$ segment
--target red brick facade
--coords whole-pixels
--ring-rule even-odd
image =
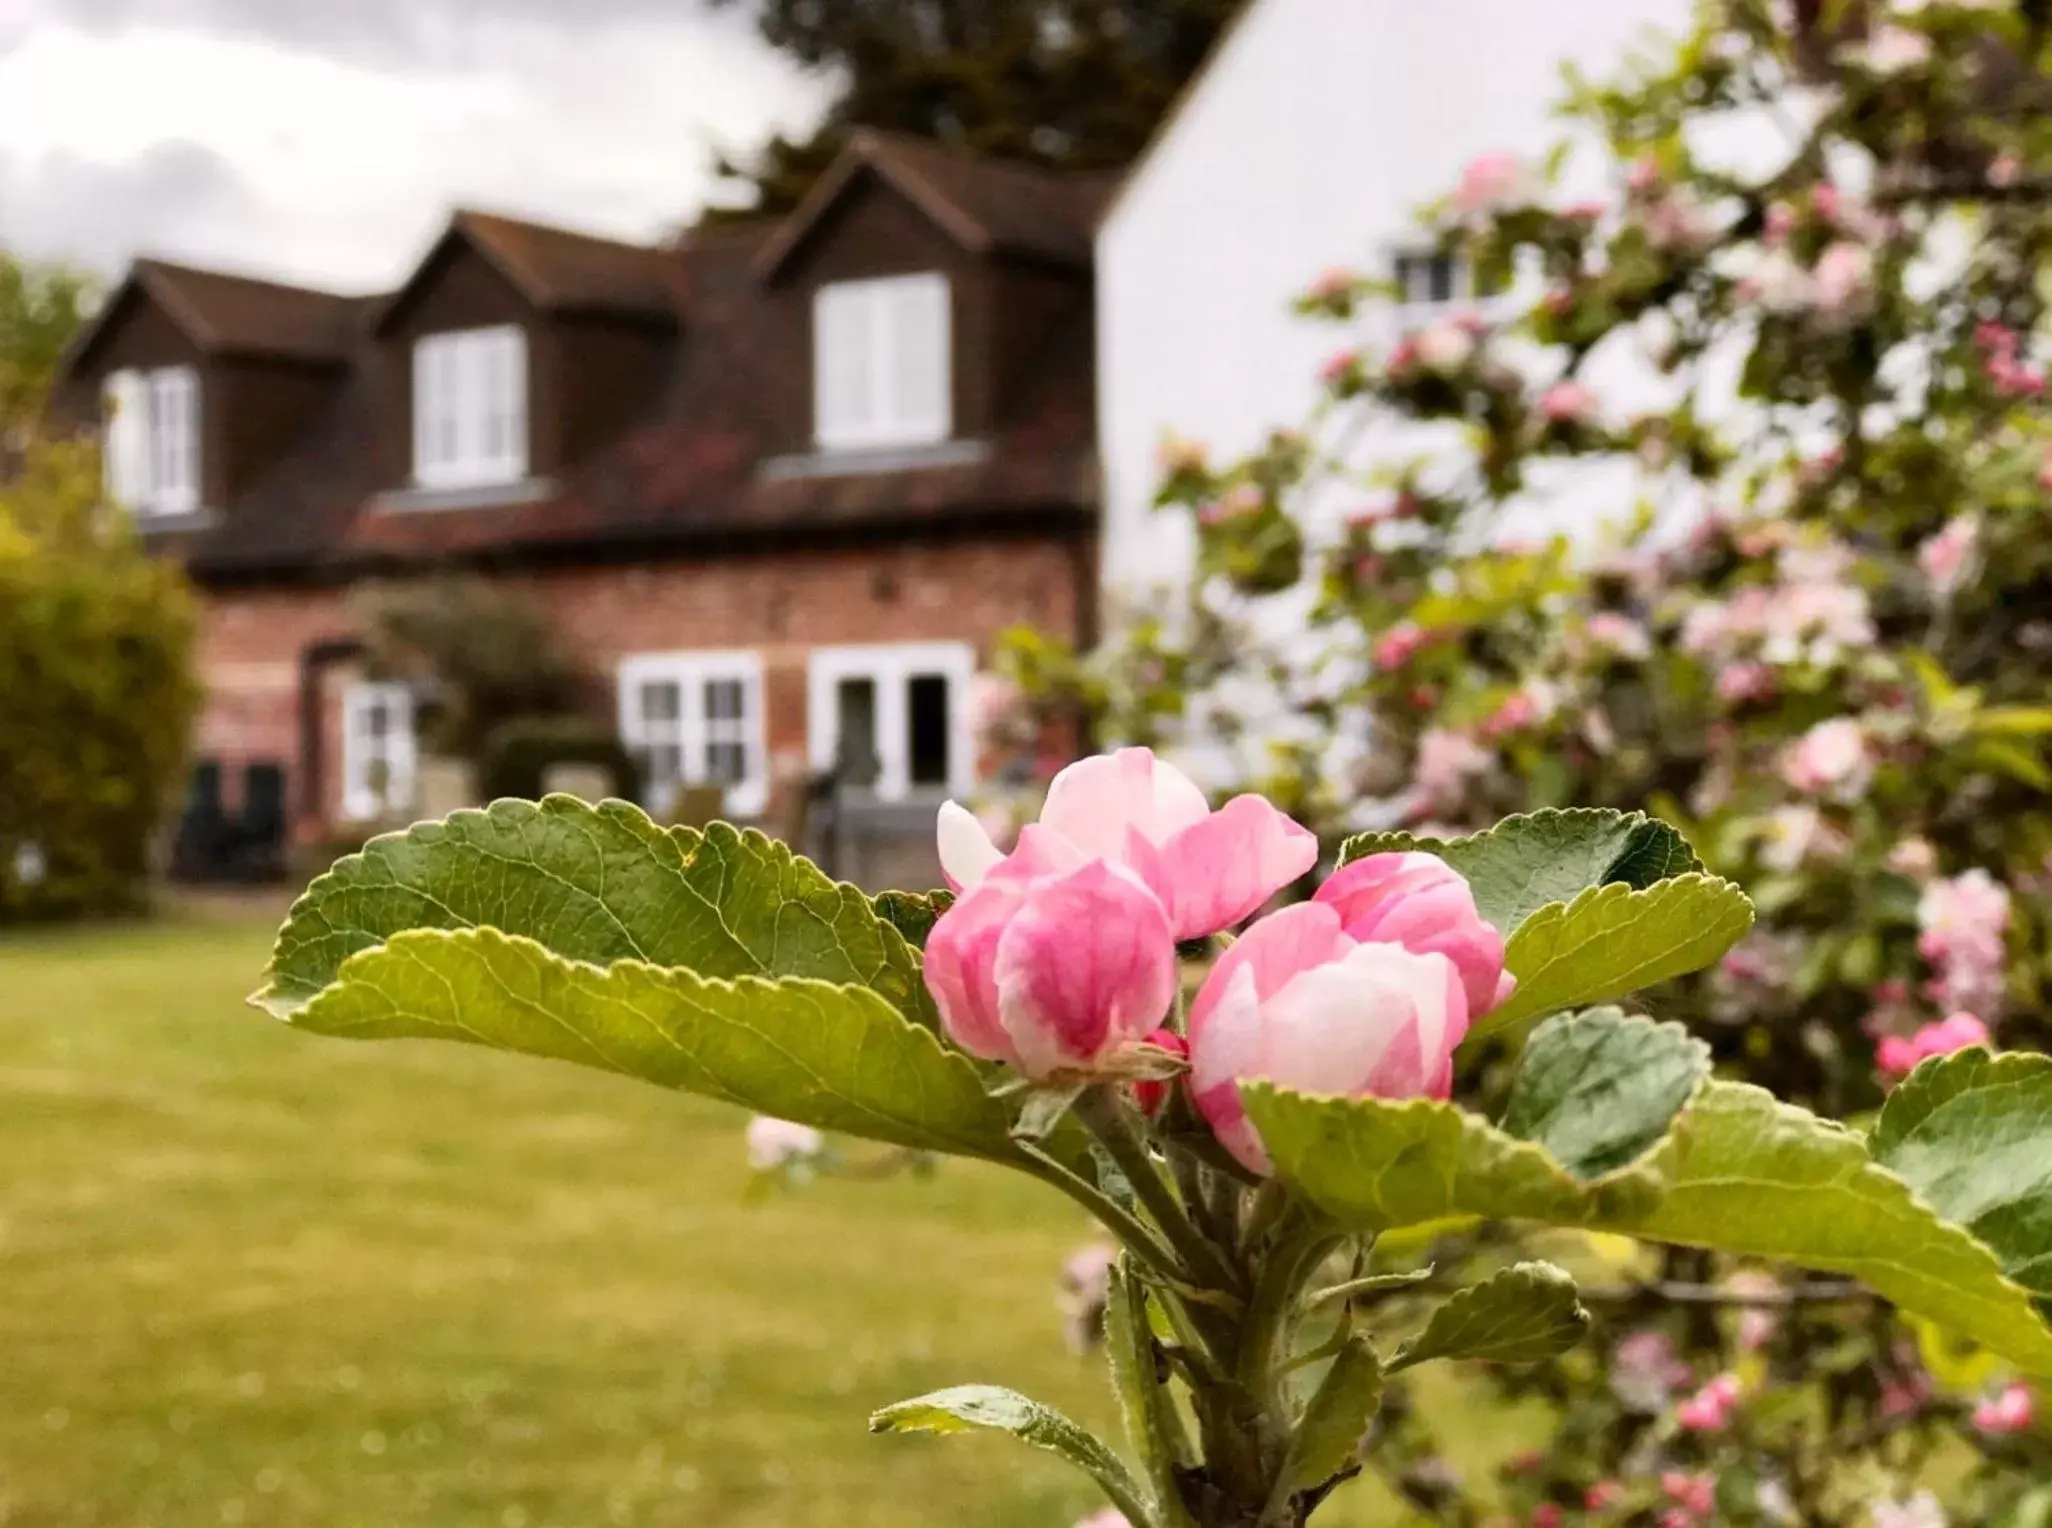
[[[197,458],[197,478],[175,495],[130,500],[150,547],[187,565],[205,602],[200,659],[209,696],[194,750],[204,764],[187,817],[247,846],[253,821],[303,843],[388,813],[385,788],[419,762],[404,725],[418,693],[365,689],[354,588],[457,573],[484,574],[530,596],[607,693],[631,663],[622,725],[670,790],[688,780],[726,782],[728,810],[790,832],[805,782],[839,751],[808,727],[848,728],[880,810],[963,787],[975,764],[969,687],[1004,629],[1022,624],[1087,642],[1096,599],[1092,226],[1107,184],[969,158],[919,141],[860,134],[841,163],[791,216],[644,248],[464,211],[396,292],[355,298],[141,260],[65,360],[59,406],[91,421],[107,387],[132,400],[139,377],[167,377],[192,392],[198,423],[189,446],[145,455],[159,463]],[[422,449],[453,453],[451,346],[467,334],[510,344],[492,376],[518,376],[518,402],[491,404],[496,446],[482,478],[430,477]],[[849,365],[880,419],[895,387],[927,387],[945,401],[935,433],[835,434],[817,415],[816,388],[847,388]],[[898,299],[908,284],[945,300],[895,340],[875,305],[822,372],[821,303]],[[465,440],[477,438],[483,352],[470,352]],[[174,410],[118,416],[157,430]]]
[[[762,820],[780,826],[790,814],[790,789],[804,773],[807,750],[807,658],[817,646],[954,640],[973,644],[982,667],[999,633],[1015,624],[1075,635],[1089,619],[1096,555],[1089,538],[1015,537],[936,545],[889,545],[815,552],[768,551],[701,561],[536,570],[506,575],[548,611],[597,676],[609,683],[619,659],[639,653],[738,648],[758,652],[764,660],[768,746],[776,794]],[[250,762],[287,762],[292,777],[295,833],[302,841],[326,835],[341,820],[341,692],[361,671],[347,660],[320,671],[321,747],[311,773],[321,784],[318,809],[299,793],[307,765],[299,759],[304,653],[359,638],[347,592],[333,589],[227,589],[205,594],[200,659],[209,692],[194,752],[219,763],[232,782]]]

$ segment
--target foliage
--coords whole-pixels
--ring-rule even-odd
[[[1155,1037],[1089,1072],[1009,1080],[958,1050],[960,999],[869,900],[752,832],[658,828],[630,806],[553,799],[536,807],[510,802],[377,841],[309,889],[282,930],[261,1005],[293,1026],[339,1035],[438,1037],[574,1060],[773,1113],[792,1124],[983,1159],[1035,1177],[1093,1211],[1124,1248],[1107,1297],[1112,1359],[1138,1465],[1125,1463],[1076,1424],[1010,1391],[963,1386],[878,1412],[879,1429],[998,1427],[1078,1461],[1136,1527],[1300,1525],[1392,1437],[1375,1413],[1386,1373],[1440,1359],[1551,1360],[1586,1321],[1568,1273],[1531,1262],[1452,1288],[1431,1279],[1349,1281],[1370,1254],[1456,1216],[1595,1227],[1854,1274],[1905,1306],[1977,1337],[2020,1369],[2052,1373],[2052,1330],[2004,1266],[2026,1273],[2052,1252],[2052,1226],[1995,1216],[1993,1245],[1937,1213],[1857,1135],[1743,1085],[1704,1080],[1702,1049],[1679,1030],[1609,1010],[1552,1020],[1512,1066],[1517,1106],[1497,1124],[1465,1103],[1315,1096],[1253,1081],[1241,1090],[1276,1164],[1264,1183],[1219,1152],[1180,1093],[1150,1122],[1128,1102],[1130,1079],[1156,1076],[1174,1049]],[[1994,1103],[2016,1147],[1966,1191],[1951,1190],[1992,1113],[1970,1102],[2007,1080],[2001,1060],[1968,1076],[1929,1062],[1898,1123],[1876,1131],[1895,1164],[1962,1212],[2032,1192],[2032,1165],[2052,1149],[2052,1118]],[[1506,821],[1481,845],[1445,846],[1474,864],[1526,864],[1559,896],[1524,919],[1557,920],[1619,862],[1587,846],[1642,831],[1632,819],[1582,818],[1579,836],[1545,817]],[[980,886],[949,908],[926,942],[932,960],[979,911]],[[1407,1347],[1354,1305],[1423,1312]],[[1633,896],[1720,882],[1687,870],[1609,889]],[[929,984],[947,1027],[934,1029]],[[1319,1384],[1301,1377],[1331,1359]]]
[[[1242,772],[1217,784],[1265,790],[1337,846],[1362,827],[1385,849],[1486,827],[1502,813],[1584,805],[1647,809],[1680,827],[1712,873],[1743,887],[1760,915],[1753,935],[1664,1001],[1730,1070],[1830,1116],[1864,1116],[1921,1060],[1985,1038],[2042,1048],[2052,955],[2048,565],[2044,532],[2052,443],[2044,402],[2044,272],[2052,238],[2052,146],[2028,109],[2052,85],[2051,10],[2036,3],[1798,6],[1715,0],[1689,36],[1604,85],[1573,78],[1567,109],[1579,138],[1540,164],[1488,154],[1426,215],[1429,238],[1482,272],[1517,273],[1508,296],[1425,323],[1387,345],[1349,335],[1323,370],[1315,416],[1237,462],[1213,464],[1197,443],[1166,443],[1162,503],[1191,514],[1197,573],[1186,612],[1156,602],[1115,649],[1083,663],[1040,638],[1021,638],[1014,668],[1041,703],[1087,710],[1108,734],[1165,743],[1272,742],[1231,752]],[[1781,1509],[1848,1522],[1909,1492],[1924,1452],[1948,1430],[1974,1439],[1981,1457],[1954,1507],[2001,1522],[2047,1454],[1926,1369],[1964,1371],[1867,1308],[1796,1294],[1768,1337],[1703,1313],[1747,1311],[1749,1267],[1670,1254],[1652,1287],[1713,1292],[1700,1312],[1638,1297],[1618,1304],[1707,1383],[1720,1367],[1752,1366],[1738,1420],[1698,1431],[1602,1395],[1587,1367],[1564,1362],[1530,1383],[1559,1403],[1563,1439],[1513,1489],[1527,1507],[1583,1510],[1585,1492],[1661,1453],[1767,1492],[1719,1511],[1749,1521]],[[1388,334],[1385,283],[1334,271],[1300,300],[1306,317]],[[1419,453],[1363,467],[1352,446],[1369,420]],[[1816,1139],[1819,1172],[1859,1165],[1828,1133]],[[1627,1492],[1605,1511],[1688,1510]]]
[[[151,867],[151,842],[183,779],[188,736],[199,699],[193,668],[195,612],[179,572],[144,555],[127,522],[102,499],[97,449],[89,442],[52,435],[42,420],[42,401],[55,356],[79,317],[86,287],[79,278],[0,257],[0,692],[6,708],[0,727],[0,922],[112,912],[139,905]]]
[[[501,582],[474,576],[448,575],[419,581],[370,587],[357,598],[372,665],[380,674],[412,680],[423,693],[422,731],[428,748],[482,765],[487,761],[487,741],[495,730],[509,721],[576,714],[586,701],[586,673],[561,639],[546,613],[526,594]]]
[[[626,800],[640,797],[638,765],[612,730],[577,717],[522,717],[501,723],[482,739],[479,783],[484,799],[541,797],[550,769],[560,765],[587,765],[603,770],[613,782],[611,793]]]
[[[1072,170],[1117,169],[1138,156],[1178,94],[1203,61],[1242,0],[1067,0],[1027,7],[1001,0],[941,0],[910,6],[891,0],[717,0],[750,8],[763,39],[808,70],[835,72],[844,90],[812,135],[798,140],[778,134],[748,160],[718,159],[719,174],[751,187],[754,200],[740,215],[781,214],[794,208],[843,147],[851,131],[864,126],[910,133],[992,156]]]

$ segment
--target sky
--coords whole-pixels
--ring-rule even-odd
[[[476,207],[637,240],[663,237],[714,193],[709,163],[715,147],[744,151],[778,128],[804,129],[826,102],[828,83],[803,75],[755,37],[744,6],[712,11],[703,0],[0,0],[0,246],[33,258],[62,258],[112,275],[138,252],[348,291],[390,288],[424,252],[454,206]]]

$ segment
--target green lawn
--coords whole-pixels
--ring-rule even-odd
[[[240,1004],[265,959],[270,923],[189,917],[153,926],[0,938],[0,1524],[7,1528],[214,1528],[220,1524],[563,1528],[624,1524],[736,1528],[1063,1528],[1097,1502],[1059,1463],[1000,1439],[870,1439],[862,1421],[873,1406],[953,1382],[1006,1382],[1109,1429],[1111,1405],[1095,1366],[1063,1350],[1052,1296],[1057,1265],[1087,1229],[1069,1205],[1028,1180],[952,1162],[930,1181],[834,1182],[749,1205],[737,1112],[595,1073],[438,1044],[362,1045],[297,1036]],[[1396,1520],[1364,1485],[1333,1513],[1334,1528]]]

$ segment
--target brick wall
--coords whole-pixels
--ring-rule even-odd
[[[700,648],[744,648],[760,652],[765,668],[767,733],[772,776],[781,785],[765,819],[773,828],[785,820],[806,759],[806,660],[813,647],[828,644],[949,640],[970,642],[986,662],[998,631],[1021,623],[1073,637],[1090,598],[1095,561],[1093,548],[1071,538],[1013,539],[762,554],[617,567],[572,567],[505,575],[536,598],[606,682],[623,655]],[[322,673],[322,812],[301,812],[303,764],[299,757],[301,656],[313,647],[354,637],[347,595],[338,590],[218,590],[206,596],[200,655],[208,696],[195,752],[222,762],[232,798],[243,763],[261,760],[284,762],[299,839],[316,838],[340,815],[340,694],[357,670],[346,661]]]

